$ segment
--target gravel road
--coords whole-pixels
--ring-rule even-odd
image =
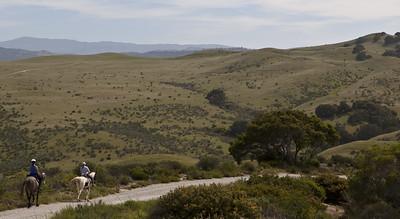
[[[143,201],[147,200],[156,199],[179,187],[183,187],[195,185],[207,185],[215,183],[216,184],[228,184],[240,180],[244,180],[248,179],[248,175],[243,177],[233,177],[214,179],[195,180],[187,181],[183,181],[170,183],[160,184],[156,184],[131,190],[123,191],[122,192],[94,199],[92,199],[90,203],[96,203],[101,201],[106,204],[118,204],[123,203],[130,200],[139,201]],[[45,205],[41,205],[38,207],[26,208],[22,208],[0,212],[0,219],[42,219],[51,218],[51,216],[63,209],[70,206],[75,207],[79,205],[86,204],[88,203],[84,202],[63,202],[61,203],[54,203]]]

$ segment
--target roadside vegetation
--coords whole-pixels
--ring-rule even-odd
[[[155,201],[141,202],[128,201],[127,203],[112,206],[103,204],[102,203],[88,206],[80,206],[77,208],[70,208],[66,209],[61,212],[56,214],[53,218],[58,219],[78,219],[95,218],[110,219],[114,218],[135,219],[140,219],[147,218],[151,208],[155,205]]]
[[[400,195],[398,191],[400,177],[398,165],[400,153],[400,145],[386,148],[374,148],[359,154],[355,160],[355,166],[354,173],[348,176],[349,180],[343,179],[336,176],[323,174],[317,177],[291,178],[280,178],[267,174],[263,176],[252,176],[249,180],[226,185],[195,186],[177,189],[149,204],[143,203],[128,203],[124,205],[110,206],[97,205],[75,209],[67,209],[56,215],[54,219],[67,218],[81,218],[88,215],[100,218],[105,210],[95,210],[100,208],[109,209],[110,214],[106,218],[112,218],[124,212],[131,211],[132,217],[136,219],[137,212],[144,212],[139,218],[258,218],[294,218],[298,219],[325,218],[396,218],[400,216],[398,202]],[[327,212],[324,202],[333,205],[345,206],[345,214]]]

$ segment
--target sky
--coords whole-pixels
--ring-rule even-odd
[[[400,0],[221,0],[0,0],[0,41],[26,36],[49,38],[71,39],[90,42],[99,41],[110,41],[140,43],[160,43],[201,44],[208,43],[251,48],[263,48],[267,47],[288,48],[327,44],[353,39],[370,33],[385,32],[392,34],[400,30]]]

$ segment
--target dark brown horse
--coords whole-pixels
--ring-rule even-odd
[[[41,183],[44,183],[45,175],[43,172],[42,176],[42,180],[40,184],[35,177],[31,176],[29,176],[24,180],[21,191],[21,196],[25,190],[28,203],[27,207],[30,208],[35,202],[35,198],[36,200],[36,206],[39,206],[39,197],[40,187]]]

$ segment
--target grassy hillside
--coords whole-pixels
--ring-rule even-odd
[[[334,155],[339,155],[345,157],[353,157],[360,152],[363,151],[367,150],[375,146],[383,147],[395,145],[399,144],[399,142],[397,141],[384,141],[368,140],[366,141],[356,141],[349,143],[330,148],[320,153],[319,156],[321,156],[327,159],[329,159]]]
[[[288,108],[297,108],[312,112],[320,103],[337,103],[343,100],[349,101],[366,99],[379,101],[400,113],[400,58],[381,55],[388,49],[394,49],[396,45],[384,45],[385,34],[373,34],[356,40],[337,44],[287,50],[269,49],[240,52],[205,51],[185,57],[172,59],[153,59],[139,58],[116,54],[102,54],[91,56],[61,56],[43,57],[14,62],[0,62],[0,102],[8,119],[3,128],[11,135],[2,135],[0,147],[0,167],[13,169],[25,166],[30,157],[36,157],[48,166],[68,167],[83,160],[107,163],[126,162],[142,155],[151,160],[155,155],[176,154],[177,159],[191,160],[205,154],[226,155],[230,139],[224,133],[234,121],[253,116],[255,111]],[[221,108],[210,104],[205,97],[214,88],[223,88],[229,101],[233,107]],[[370,59],[358,62],[353,51],[356,44],[362,44]],[[23,141],[13,138],[17,135],[23,137]]]
[[[327,159],[329,159],[334,155],[338,155],[346,157],[354,157],[358,152],[367,150],[375,146],[381,146],[379,147],[387,146],[398,145],[400,140],[400,131],[395,131],[397,132],[394,132],[377,136],[369,140],[361,141],[356,141],[330,148],[320,153],[319,156],[321,156]]]

